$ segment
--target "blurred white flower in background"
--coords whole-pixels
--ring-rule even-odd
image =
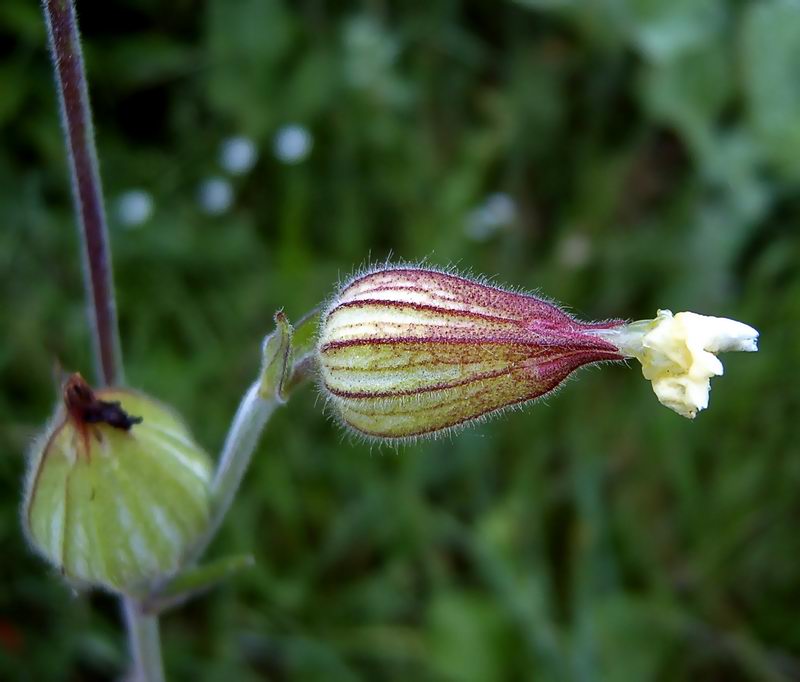
[[[150,219],[154,210],[154,202],[151,194],[144,190],[140,189],[131,189],[121,194],[117,199],[115,205],[115,212],[118,222],[127,228],[137,228]]]
[[[590,238],[585,234],[573,231],[565,236],[559,243],[557,249],[557,258],[560,264],[565,267],[571,269],[577,269],[581,268],[587,264],[591,258],[592,252],[592,246]]]
[[[280,161],[287,164],[296,164],[301,162],[307,158],[310,153],[313,146],[313,139],[309,130],[305,127],[299,124],[287,124],[279,129],[274,137],[273,148],[276,158]]]
[[[253,140],[245,136],[233,136],[223,141],[220,147],[219,162],[223,169],[227,172],[233,175],[242,175],[250,171],[254,166],[258,159],[258,150]]]
[[[484,241],[500,230],[509,227],[515,220],[517,216],[517,209],[516,202],[509,194],[498,192],[489,195],[479,207],[473,210],[468,214],[465,227],[465,232],[468,237],[476,241]]]
[[[374,18],[367,16],[356,16],[348,21],[343,32],[343,40],[347,51],[344,64],[345,76],[352,87],[364,89],[380,85],[399,54],[399,48],[395,39]]]
[[[342,33],[344,56],[342,67],[345,82],[353,89],[367,93],[370,98],[391,106],[404,107],[411,103],[413,96],[413,86],[399,75],[395,67],[401,52],[401,46],[397,38],[384,24],[374,17],[366,15],[358,15],[349,19],[344,25]]]
[[[229,181],[223,178],[215,176],[208,178],[201,183],[198,189],[197,198],[199,204],[202,210],[210,215],[219,215],[225,213],[230,207],[233,201],[233,189]]]

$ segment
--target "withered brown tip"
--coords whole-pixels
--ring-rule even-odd
[[[71,417],[80,425],[105,423],[114,428],[129,431],[132,426],[142,422],[142,417],[131,416],[122,408],[119,401],[100,401],[80,373],[72,373],[64,383],[63,396],[65,406]]]

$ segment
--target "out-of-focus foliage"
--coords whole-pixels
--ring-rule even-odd
[[[273,420],[213,554],[254,552],[258,566],[163,620],[166,665],[175,680],[427,680],[439,682],[692,680],[771,681],[800,679],[800,495],[800,393],[795,372],[800,365],[800,4],[794,0],[539,0],[405,3],[250,0],[79,2],[109,212],[128,382],[177,406],[209,450],[217,451],[240,394],[257,372],[260,342],[281,305],[294,320],[329,295],[339,277],[388,255],[468,268],[569,303],[582,317],[652,317],[658,306],[740,318],[763,332],[760,353],[727,358],[725,377],[715,380],[710,409],[692,424],[660,407],[636,368],[591,371],[539,405],[455,436],[394,452],[353,442],[325,417],[312,387],[300,392]],[[77,241],[42,21],[34,1],[0,2],[0,268],[0,411],[0,585],[0,678],[14,680],[90,680],[120,675],[126,658],[114,600],[102,595],[77,598],[26,549],[17,522],[24,451],[54,401],[53,364],[91,373]],[[233,134],[252,138],[261,156],[250,173],[227,177],[219,164],[219,146]],[[153,201],[141,224],[117,211],[117,200],[134,187]],[[197,187],[213,176],[216,180],[200,205]]]

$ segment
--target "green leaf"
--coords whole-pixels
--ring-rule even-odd
[[[256,137],[265,133],[274,123],[276,94],[283,84],[285,73],[277,66],[290,47],[295,36],[294,19],[281,2],[274,0],[212,0],[208,7],[206,48],[211,67],[207,73],[209,102],[219,112],[229,116]]]
[[[514,646],[508,622],[496,603],[480,594],[464,591],[460,593],[450,592],[439,593],[433,601],[428,613],[428,647],[432,669],[440,675],[437,679],[456,680],[463,682],[485,682],[507,679],[506,671],[514,665]]]
[[[91,72],[102,73],[119,87],[145,87],[194,72],[202,62],[203,54],[194,47],[169,40],[159,35],[144,35],[113,42],[112,46],[91,46],[87,48],[87,58]]]
[[[184,601],[197,593],[211,588],[237,573],[256,564],[254,558],[251,554],[242,554],[223,557],[202,565],[187,568],[170,581],[163,589],[150,597],[146,602],[147,611],[159,612]]]
[[[719,115],[729,100],[733,89],[731,66],[724,44],[718,41],[711,41],[670,61],[650,63],[643,71],[641,89],[644,102],[654,117],[677,128],[689,145],[698,156],[702,156],[708,146]]]
[[[513,0],[518,4],[531,9],[542,10],[548,10],[559,9],[571,6],[575,4],[575,0]]]
[[[666,2],[662,0],[626,0],[621,11],[623,21],[628,24],[629,34],[634,45],[648,58],[655,61],[668,61],[702,45],[720,30],[724,16],[724,9],[719,0],[673,0]]]
[[[744,69],[744,89],[751,125],[757,138],[763,145],[770,159],[788,175],[795,178],[800,177],[800,60],[800,3],[779,1],[761,3],[750,7],[744,18],[741,49],[742,62]]]
[[[12,64],[1,64],[0,69],[0,86],[4,95],[0,98],[0,125],[5,124],[18,115],[30,91],[29,76],[24,69]]]

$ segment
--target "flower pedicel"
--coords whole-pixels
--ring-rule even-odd
[[[581,365],[635,357],[642,362],[644,376],[651,380],[659,401],[684,416],[692,418],[708,405],[709,377],[723,373],[715,353],[726,350],[756,350],[757,330],[732,320],[659,310],[657,319],[627,324],[620,320],[582,323],[548,301],[449,273],[422,268],[399,266],[382,268],[354,278],[339,291],[321,318],[317,350],[322,390],[343,422],[358,432],[379,439],[401,439],[434,434],[548,394]]]

